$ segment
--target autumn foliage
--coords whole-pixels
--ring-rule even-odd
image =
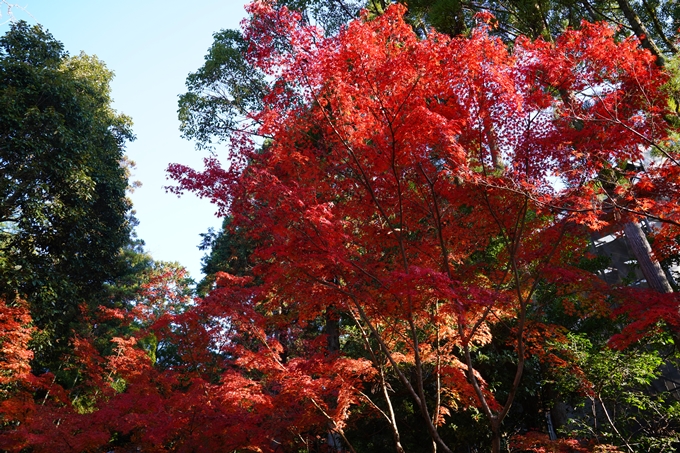
[[[612,294],[594,275],[576,268],[589,231],[616,227],[617,223],[643,214],[674,223],[677,167],[670,158],[651,164],[643,176],[629,172],[612,182],[602,177],[624,162],[642,162],[650,145],[662,149],[667,139],[665,94],[660,90],[666,78],[633,39],[617,43],[609,26],[584,24],[580,31],[567,31],[555,44],[518,38],[511,53],[500,41],[489,36],[485,16],[469,38],[452,38],[434,33],[420,40],[401,18],[404,9],[394,6],[378,19],[353,22],[337,36],[326,38],[315,28],[304,24],[296,13],[261,2],[250,5],[252,17],[244,32],[250,46],[247,59],[275,81],[265,100],[266,108],[252,115],[253,133],[270,139],[260,147],[243,134],[233,136],[234,153],[229,170],[208,159],[203,173],[176,165],[170,170],[182,187],[208,197],[235,217],[235,225],[259,243],[252,295],[221,296],[230,310],[220,315],[232,319],[234,305],[267,314],[268,332],[297,329],[332,313],[359,330],[375,370],[396,374],[416,403],[433,439],[446,451],[436,432],[451,407],[473,405],[484,411],[495,434],[510,409],[526,357],[533,355],[551,361],[549,342],[560,338],[559,328],[541,323],[541,307],[534,304],[542,287],[555,284],[568,309],[578,297],[582,316],[608,315]],[[494,340],[490,332],[501,323],[509,327],[508,345],[517,355],[517,371],[504,400],[498,400],[474,367],[473,351]],[[626,307],[649,300],[643,290],[620,293]],[[270,350],[291,352],[297,339],[289,332],[283,345],[278,337]],[[434,394],[424,388],[425,374],[437,375]],[[224,305],[216,291],[205,303]],[[667,316],[678,317],[672,303],[662,310]],[[663,317],[658,313],[645,321],[653,324]],[[405,364],[412,368],[415,379],[403,372]]]
[[[139,328],[130,336],[114,338],[111,354],[99,353],[90,337],[75,339],[73,364],[79,379],[69,390],[26,372],[28,324],[19,305],[1,323],[2,357],[9,371],[2,376],[4,428],[0,448],[16,452],[29,445],[36,451],[126,451],[132,445],[145,451],[251,451],[293,451],[297,448],[352,448],[345,430],[358,417],[380,417],[390,428],[396,450],[401,449],[399,427],[393,409],[392,384],[402,386],[428,436],[443,451],[452,451],[440,433],[454,411],[475,410],[484,415],[496,452],[500,446],[501,424],[511,410],[528,359],[555,370],[580,373],[558,345],[566,341],[565,328],[547,317],[548,302],[581,319],[627,314],[634,321],[614,342],[624,348],[661,320],[677,327],[677,298],[632,288],[611,288],[581,265],[592,230],[615,231],[622,222],[648,215],[676,232],[678,165],[668,146],[667,103],[662,87],[667,77],[633,39],[616,42],[612,28],[594,23],[567,32],[555,43],[518,38],[511,49],[489,34],[490,18],[483,15],[469,37],[452,38],[433,32],[421,40],[403,20],[404,7],[392,6],[380,17],[354,21],[331,38],[304,22],[299,14],[263,1],[249,5],[251,19],[244,24],[248,62],[273,81],[262,109],[243,118],[248,127],[232,134],[229,165],[209,158],[202,172],[175,164],[169,170],[179,187],[209,198],[233,218],[231,233],[246,235],[256,246],[249,275],[218,274],[215,287],[205,299],[189,302],[172,290],[172,276],[158,277],[145,288],[144,302],[122,317]],[[478,353],[490,345],[514,357],[510,378],[493,386]],[[591,451],[574,440],[555,444],[532,436],[516,438],[527,451]],[[648,149],[656,148],[666,157],[647,164],[643,175],[624,168],[626,162],[643,162]]]

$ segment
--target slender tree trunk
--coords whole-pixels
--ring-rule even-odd
[[[327,336],[327,350],[329,355],[337,353],[340,349],[339,336],[339,318],[333,308],[329,307],[326,311],[325,316],[325,329]],[[331,451],[341,452],[344,451],[342,439],[344,436],[341,437],[340,433],[335,428],[335,423],[329,420],[329,430],[327,436],[327,442],[328,446]],[[335,410],[336,405],[335,401],[330,405]]]
[[[366,397],[367,401],[386,418],[392,431],[395,448],[396,453],[405,453],[400,441],[400,435],[397,424],[396,418],[386,380],[383,367],[382,360],[380,360],[371,346],[368,336],[357,317],[353,315],[352,317],[355,324],[361,333],[366,349],[369,353],[372,361],[374,365],[379,372],[381,388],[384,396],[388,411],[388,413],[386,413],[379,408],[367,395]]]
[[[665,59],[661,51],[651,37],[648,31],[637,14],[632,8],[628,0],[617,0],[618,3],[621,10],[636,36],[640,39],[642,47],[650,51],[653,55],[657,57],[657,65],[662,66],[665,64]]]
[[[403,447],[400,442],[400,434],[397,425],[396,421],[396,417],[394,411],[388,391],[383,372],[381,368],[380,372],[381,376],[381,383],[383,394],[385,398],[388,410],[389,419],[396,451],[398,453],[405,453]],[[433,444],[436,446],[436,443]]]
[[[636,258],[649,287],[654,290],[661,293],[671,293],[673,290],[665,274],[658,261],[654,260],[652,256],[652,251],[645,235],[640,226],[637,222],[632,221],[624,224],[624,230],[627,242],[635,258]]]

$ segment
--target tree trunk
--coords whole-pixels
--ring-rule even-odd
[[[629,24],[640,41],[642,47],[650,51],[657,59],[656,64],[663,67],[665,63],[665,59],[662,53],[656,44],[652,39],[647,29],[629,3],[628,0],[618,0],[618,3],[621,10]]]
[[[500,426],[492,426],[492,453],[500,453],[501,451],[501,443]]]
[[[327,336],[327,350],[329,355],[337,353],[340,349],[339,336],[339,318],[332,307],[330,307],[326,310],[325,317],[325,329]],[[329,430],[327,434],[327,442],[329,451],[334,451],[339,453],[344,451],[341,435],[335,429],[335,423],[329,420]],[[333,401],[328,404],[333,410],[337,406],[336,401]],[[352,451],[353,449],[350,444],[349,447]]]
[[[339,322],[339,318],[333,309],[329,308],[326,313],[325,317],[325,321],[326,325],[325,329],[327,336],[327,349],[330,354],[334,353],[339,352],[340,348]]]
[[[652,256],[652,250],[643,231],[638,223],[632,221],[624,224],[624,230],[627,242],[634,256],[637,260],[641,270],[648,284],[649,288],[661,293],[671,293],[673,290],[667,279],[665,274],[658,261],[654,260]]]

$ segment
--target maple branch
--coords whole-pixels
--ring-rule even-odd
[[[317,403],[315,399],[310,397],[309,399],[318,410],[326,417],[329,422],[331,426],[331,431],[335,432],[341,436],[352,453],[356,453],[353,447],[345,435],[344,430],[340,427],[337,424],[329,414]]]
[[[484,395],[484,394],[474,373],[474,369],[472,365],[472,360],[470,348],[468,342],[464,342],[463,345],[466,366],[466,374],[470,383],[472,386],[485,414],[492,424],[495,419],[495,416]],[[462,327],[460,322],[458,326],[460,336],[464,337],[463,327]]]
[[[482,193],[485,202],[489,212],[492,216],[494,220],[505,243],[506,247],[511,254],[514,249],[514,245],[511,247],[510,245],[511,241],[508,233],[505,227],[500,219],[499,219],[496,211],[492,205],[489,197],[488,190],[484,190]],[[506,272],[504,278],[512,271],[511,263],[509,260],[506,267]],[[518,216],[517,223],[521,215],[521,212]],[[525,208],[526,206],[526,196],[525,198]],[[502,282],[501,280],[498,284],[500,285]],[[513,239],[513,244],[516,239]]]
[[[435,367],[436,385],[436,392],[435,409],[432,416],[433,423],[436,427],[441,415],[441,394],[442,390],[441,373],[441,346],[440,329],[438,321],[437,321],[439,313],[439,305],[436,300],[434,310],[434,321],[436,333],[436,363]],[[436,443],[434,447],[436,450]]]
[[[379,201],[371,184],[370,179],[360,162],[353,148],[347,139],[344,138],[340,133],[324,108],[321,108],[320,110],[334,134],[338,137],[357,167],[361,175],[360,183],[366,188],[374,204],[381,214],[390,229],[394,233],[401,233],[391,224],[389,217]],[[322,105],[317,94],[312,87],[306,75],[303,70],[303,76],[313,98],[316,103],[320,106]]]
[[[453,277],[448,258],[449,253],[443,235],[443,226],[441,212],[438,202],[438,198],[435,191],[434,183],[426,173],[421,163],[419,162],[418,166],[430,189],[433,205],[433,209],[440,247],[442,255],[443,267],[449,278],[453,281]]]
[[[623,441],[627,448],[631,453],[634,453],[634,451],[627,441],[616,427],[613,422],[605,405],[602,399],[600,394],[598,394],[597,399],[600,403],[606,418],[609,424],[615,432],[619,438]]]
[[[366,270],[357,263],[355,261],[349,260],[351,261],[345,261],[352,267],[353,267],[366,276],[384,288],[385,286],[381,279]]]
[[[361,396],[365,399],[367,403],[377,411],[390,423],[392,422],[392,421],[389,415],[382,410],[370,397],[363,392],[360,391],[359,394]]]
[[[373,402],[371,398],[366,395],[362,392],[359,392],[366,400],[386,418],[391,427],[396,449],[397,453],[404,453],[404,450],[400,442],[400,434],[398,428],[395,414],[389,394],[382,361],[379,361],[373,349],[368,340],[368,336],[363,327],[357,318],[354,312],[350,311],[353,321],[361,333],[365,346],[369,352],[373,362],[378,370],[380,378],[380,385],[388,408],[389,414],[387,414]]]
[[[463,330],[459,334],[461,337],[461,342],[464,344],[468,344],[473,338],[475,333],[480,326],[485,322],[492,310],[493,305],[489,303],[485,308],[483,313],[475,323],[469,331],[469,334],[465,335]],[[459,324],[464,324],[458,319]],[[496,316],[498,320],[498,316],[496,315]]]
[[[483,195],[489,211],[497,224],[506,244],[510,257],[508,264],[512,269],[520,307],[519,325],[517,339],[518,337],[518,362],[515,375],[508,398],[499,414],[494,414],[490,407],[473,371],[472,359],[470,351],[469,342],[464,343],[464,349],[468,370],[468,377],[474,389],[491,424],[495,436],[496,436],[501,422],[506,415],[511,406],[523,372],[524,360],[524,352],[523,331],[526,314],[526,304],[523,300],[521,292],[520,280],[516,260],[516,255],[520,234],[517,234],[511,241],[509,235],[491,204],[487,191],[484,191]],[[516,230],[521,218],[526,221],[526,209],[528,205],[527,197],[522,209],[519,213],[516,222]],[[489,315],[490,307],[486,314]]]
[[[396,170],[396,163],[395,132],[392,126],[392,122],[386,115],[380,96],[376,95],[388,125],[392,138],[392,168],[398,188],[400,219],[401,224],[399,229],[393,226],[387,213],[378,199],[367,175],[353,148],[349,143],[339,132],[325,110],[321,109],[325,119],[335,134],[342,142],[358,169],[362,178],[361,182],[367,190],[373,202],[390,229],[398,239],[404,267],[404,272],[408,274],[409,270],[403,240],[403,207],[401,199],[401,190],[400,179]],[[418,386],[418,393],[420,397],[417,401],[426,419],[430,421],[429,411],[425,403],[425,394],[423,384],[422,363],[420,358],[419,345],[416,328],[414,323],[411,296],[407,296],[409,308],[408,322],[412,337]],[[320,105],[318,96],[314,91],[305,76],[309,88],[315,101]],[[418,78],[409,92],[408,97],[418,83]],[[436,427],[428,425],[428,428],[436,432]],[[447,448],[440,439],[438,443]]]
[[[512,270],[520,311],[518,316],[517,343],[518,361],[514,379],[505,403],[500,411],[494,414],[490,407],[473,371],[471,352],[468,341],[463,342],[468,378],[474,389],[490,422],[495,436],[500,428],[500,424],[507,415],[512,405],[520,385],[525,359],[524,329],[527,315],[527,306],[537,288],[539,279],[534,279],[526,296],[522,295],[522,279],[519,273],[519,266],[517,262],[517,256],[526,225],[528,209],[530,198],[524,193],[524,202],[515,220],[514,233],[510,233],[503,224],[492,204],[487,191],[483,191],[483,196],[488,209],[495,221],[502,236],[509,254],[508,269]],[[559,239],[554,242],[552,249],[545,258],[544,263],[549,263],[557,249],[566,230],[567,222],[563,220]],[[483,318],[489,315],[492,306],[488,306]],[[474,329],[478,328],[481,324],[483,317],[475,324]],[[464,338],[462,327],[459,325],[460,335]],[[474,333],[473,329],[469,338]]]
[[[516,272],[516,284],[518,288],[518,297],[520,300],[520,310],[518,334],[518,354],[520,362],[518,365],[514,381],[505,404],[499,415],[500,420],[503,420],[509,411],[520,384],[520,380],[523,373],[525,347],[523,333],[526,320],[526,309],[529,300],[533,299],[533,295],[537,289],[540,279],[534,278],[526,297],[522,300],[521,292],[519,289],[520,279]],[[567,222],[563,221],[561,224],[560,236],[554,242],[551,250],[545,257],[544,263],[548,264],[556,252],[566,232]]]
[[[520,299],[520,307],[519,325],[517,338],[518,344],[518,354],[520,362],[518,365],[514,381],[505,404],[502,410],[498,415],[500,420],[503,420],[508,413],[518,389],[523,372],[525,347],[523,333],[526,320],[526,309],[529,300],[531,300],[538,286],[540,279],[534,278],[526,297],[522,300],[521,293],[518,288],[518,296]],[[561,222],[562,228],[558,239],[554,241],[552,249],[545,258],[544,263],[548,264],[556,252],[566,232],[567,222]],[[517,274],[516,279],[516,283],[519,289],[519,275]]]
[[[365,312],[356,295],[341,288],[339,285],[310,276],[315,279],[318,283],[336,290],[350,299],[359,314],[360,318],[368,327],[383,352],[395,371],[399,379],[409,392],[420,409],[423,416],[427,422],[427,427],[435,442],[444,449],[446,453],[453,453],[438,435],[436,427],[433,423],[426,406],[422,375],[422,370],[418,378],[418,390],[414,389],[411,383],[399,367],[389,348],[375,326],[370,320]],[[353,320],[364,336],[363,329],[355,315],[352,313]],[[409,321],[410,327],[415,333],[415,326],[411,318]],[[388,404],[391,409],[391,404],[386,389],[384,389]],[[396,436],[398,439],[398,431],[396,431],[396,418],[393,418],[394,427]],[[418,353],[417,349],[413,353]],[[416,342],[415,347],[419,345]],[[418,373],[417,367],[415,372]],[[390,410],[393,416],[393,411]]]
[[[506,416],[513,402],[522,377],[525,360],[524,327],[526,320],[526,309],[528,301],[532,295],[533,290],[523,299],[521,287],[522,282],[519,273],[519,267],[517,263],[517,255],[523,229],[526,223],[526,217],[528,206],[528,200],[526,197],[524,204],[518,215],[516,226],[516,232],[510,252],[510,255],[518,300],[520,307],[520,314],[518,318],[519,323],[517,336],[518,348],[518,362],[514,379],[507,398],[502,410],[497,416],[500,423]]]
[[[434,441],[448,453],[452,453],[448,446],[443,442],[431,420],[429,414],[424,406],[426,405],[425,400],[420,397],[419,392],[415,390],[410,382],[399,367],[390,350],[379,333],[374,325],[370,321],[363,308],[354,294],[340,290],[352,300],[354,305],[358,312],[361,319],[368,327],[372,335],[376,340],[380,346],[383,352],[397,374],[398,378],[407,389],[420,409],[426,421],[426,426]]]
[[[453,275],[448,258],[448,248],[443,236],[443,227],[442,214],[438,202],[438,198],[434,187],[435,183],[426,173],[423,168],[421,163],[419,163],[419,168],[427,183],[431,193],[433,202],[433,207],[430,211],[435,218],[435,222],[437,229],[437,233],[441,251],[444,270],[451,281],[454,280]],[[469,342],[477,330],[486,319],[493,306],[489,305],[485,309],[483,314],[476,322],[474,326],[470,330],[470,334],[461,338],[461,342]]]
[[[555,211],[564,211],[570,213],[578,213],[597,212],[601,210],[594,208],[574,208],[562,205],[558,205],[553,203],[540,200],[526,191],[507,186],[503,186],[481,181],[476,181],[476,184],[496,189],[507,191],[528,197],[531,201]],[[613,203],[607,203],[607,205],[635,215],[642,216],[664,223],[680,227],[680,222],[644,211],[640,211],[629,208],[622,205],[618,205]]]
[[[658,221],[662,223],[670,224],[676,226],[680,226],[680,222],[671,219],[659,217],[659,216],[652,214],[645,210],[644,209],[640,211],[633,209],[629,208],[626,206],[618,204],[613,198],[609,197],[607,205],[611,208],[616,209],[635,215],[639,216],[644,217]]]
[[[389,127],[393,137],[394,137],[394,130],[392,129],[392,125],[394,121],[397,117],[409,98],[410,98],[421,79],[423,75],[418,74],[416,78],[399,105],[392,115],[393,117],[390,121],[387,117],[387,110],[384,106],[381,98],[378,93],[376,93],[374,89],[374,93],[381,107],[383,114],[388,122]]]
[[[53,377],[52,381],[46,392],[45,396],[42,401],[41,406],[45,405],[50,394],[51,388],[56,382],[56,373]],[[58,368],[58,372],[62,368],[63,362],[60,362],[60,364]]]
[[[404,223],[403,198],[401,180],[397,169],[396,158],[397,153],[396,144],[396,132],[393,126],[393,122],[402,106],[403,106],[420,79],[418,77],[403,101],[390,120],[387,116],[387,112],[379,95],[375,94],[379,102],[390,132],[391,140],[391,168],[395,181],[398,200],[399,223],[398,240],[402,263],[405,274],[410,274],[408,259],[404,242],[404,231],[406,227]],[[413,346],[415,365],[417,390],[420,397],[420,408],[423,415],[430,422],[427,427],[436,433],[437,427],[432,421],[426,402],[426,397],[424,389],[423,368],[419,345],[418,334],[413,315],[413,306],[412,297],[409,293],[407,296],[408,308],[408,323],[411,334],[411,339]]]
[[[600,114],[600,118],[605,121],[615,124],[622,127],[635,135],[650,146],[655,148],[670,160],[677,166],[680,166],[680,162],[672,156],[662,147],[657,143],[619,119],[617,115],[610,110],[599,94],[594,95],[600,100],[600,104],[610,116],[608,117]],[[582,121],[587,121],[584,118],[574,114],[574,119]]]
[[[325,109],[321,108],[324,117],[334,133],[340,140],[354,162],[356,164],[361,175],[360,183],[366,188],[374,203],[380,212],[391,231],[395,232],[395,228],[391,223],[387,214],[383,209],[381,204],[378,201],[367,174],[360,163],[352,146],[340,133],[333,122],[328,115]],[[318,96],[311,90],[313,96],[316,102],[320,105]]]

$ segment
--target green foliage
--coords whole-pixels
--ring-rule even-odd
[[[230,227],[232,220],[230,216],[223,221],[222,231],[216,232],[212,229],[201,235],[203,239],[198,249],[209,251],[203,258],[202,272],[207,276],[197,285],[197,293],[204,296],[211,290],[215,280],[215,273],[224,272],[239,276],[249,275],[252,266],[249,261],[253,248],[253,244],[245,235],[243,231],[236,231]]]
[[[409,13],[412,18],[412,22],[416,27],[421,29],[426,33],[429,26],[441,32],[454,36],[464,34],[468,31],[472,20],[472,14],[474,13],[464,6],[464,2],[457,0],[417,0],[413,2],[409,2]]]
[[[582,371],[581,375],[562,373],[555,374],[557,388],[563,400],[566,396],[579,407],[580,416],[572,418],[561,430],[567,437],[582,438],[596,437],[609,443],[621,445],[638,445],[636,451],[664,451],[680,439],[680,401],[671,393],[658,390],[663,382],[662,374],[678,366],[676,354],[667,356],[675,350],[671,339],[667,334],[659,334],[624,351],[614,350],[587,333],[569,333],[569,342],[561,345],[565,352]]]
[[[65,346],[71,331],[77,327],[81,304],[97,305],[104,295],[104,284],[114,279],[123,269],[120,251],[130,238],[130,204],[126,196],[128,181],[121,163],[125,143],[133,138],[130,119],[112,110],[109,85],[113,75],[97,58],[82,54],[75,57],[68,56],[60,43],[40,27],[18,22],[0,40],[0,208],[0,293],[11,298],[16,293],[27,298],[36,325],[43,330],[45,343],[38,348],[37,362],[45,365],[56,358],[51,351]]]
[[[312,22],[318,24],[325,30],[328,35],[332,35],[338,32],[340,28],[350,20],[357,16],[361,8],[366,7],[370,9],[373,5],[377,6],[384,3],[378,0],[337,0],[329,2],[324,2],[316,0],[283,0],[278,3],[293,10],[301,12],[305,17],[308,22]]]
[[[185,138],[195,140],[199,147],[210,147],[213,140],[223,141],[235,131],[247,129],[247,113],[263,108],[262,99],[269,89],[262,74],[255,70],[244,58],[247,45],[240,32],[235,30],[223,30],[214,34],[214,42],[205,58],[205,64],[196,72],[188,75],[186,83],[189,92],[180,96],[178,114],[181,123],[180,129]]]

